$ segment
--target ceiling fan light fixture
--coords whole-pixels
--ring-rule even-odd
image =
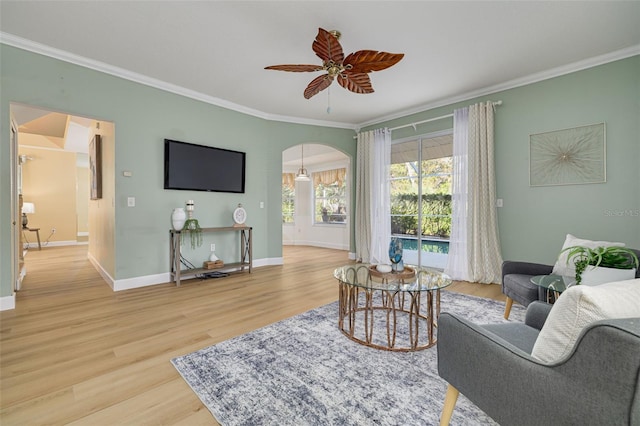
[[[322,71],[327,72],[312,80],[304,91],[304,98],[309,99],[330,86],[334,80],[338,80],[340,86],[354,93],[365,94],[374,92],[370,78],[369,73],[386,69],[394,65],[403,58],[404,54],[393,53],[371,50],[362,50],[351,53],[345,57],[342,47],[339,41],[341,34],[336,30],[327,31],[319,27],[318,33],[312,45],[312,49],[322,61],[322,66],[307,64],[285,64],[268,66],[264,69],[291,72],[315,72]]]

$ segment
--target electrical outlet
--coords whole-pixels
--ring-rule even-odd
[[[215,250],[215,245],[213,242],[211,245],[211,251],[214,252]]]
[[[51,233],[54,234],[56,233],[56,228],[52,228]]]

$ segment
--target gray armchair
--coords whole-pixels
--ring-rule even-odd
[[[515,301],[526,307],[533,301],[547,301],[547,290],[537,286],[530,281],[532,277],[538,275],[548,275],[552,273],[553,265],[540,264],[536,263],[517,261],[504,261],[502,267],[502,292],[507,296],[505,306],[504,318],[508,320],[513,302]],[[639,258],[640,256],[640,250],[632,249]],[[636,278],[640,278],[640,267],[636,272]]]
[[[579,337],[569,357],[554,364],[541,363],[530,355],[537,337],[552,306],[541,302],[533,302],[528,307],[524,323],[478,325],[448,313],[441,313],[438,323],[438,371],[440,376],[449,383],[440,424],[449,424],[459,392],[464,395],[492,418],[503,425],[541,425],[545,424],[566,425],[640,425],[640,318],[633,318],[597,321],[588,326]]]
[[[548,275],[552,273],[553,266],[549,265],[518,261],[504,261],[502,265],[502,292],[507,296],[505,306],[504,318],[508,320],[512,306],[514,300],[526,308],[532,301],[546,301],[546,289],[537,286],[530,281],[532,277],[538,275]]]

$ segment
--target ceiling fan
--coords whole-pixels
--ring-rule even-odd
[[[311,48],[323,62],[322,65],[276,65],[264,67],[266,69],[293,72],[307,72],[326,71],[327,73],[320,76],[311,81],[304,92],[304,97],[308,99],[330,86],[335,78],[342,87],[355,93],[374,93],[368,73],[383,70],[394,65],[403,58],[405,54],[399,54],[369,50],[361,50],[350,54],[345,57],[342,47],[339,42],[340,32],[336,31],[328,31],[320,28]]]

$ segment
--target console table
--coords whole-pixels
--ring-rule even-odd
[[[203,233],[230,232],[238,232],[240,237],[240,261],[235,263],[226,263],[222,268],[216,269],[197,268],[189,269],[181,269],[181,245],[184,231],[170,230],[170,280],[180,287],[181,275],[195,275],[214,271],[219,272],[230,273],[247,272],[251,273],[252,269],[252,227],[244,226],[231,226],[227,227],[201,228]]]

